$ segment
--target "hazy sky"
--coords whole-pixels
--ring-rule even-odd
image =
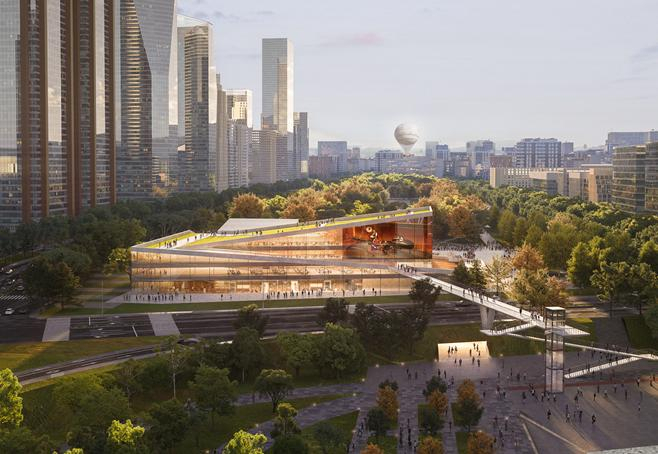
[[[454,146],[463,146],[466,140],[489,138],[502,143],[526,137],[555,137],[576,142],[576,146],[602,144],[609,130],[647,130],[658,127],[658,1],[654,0],[301,0],[178,0],[179,12],[212,21],[215,27],[215,58],[225,88],[251,88],[254,92],[254,119],[261,115],[261,39],[265,37],[289,37],[295,45],[295,111],[309,111],[312,148],[318,139],[335,139],[366,147],[394,146],[393,129],[400,122],[415,122],[420,128],[422,140],[439,140]]]

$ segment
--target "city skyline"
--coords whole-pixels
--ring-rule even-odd
[[[393,147],[395,142],[390,131],[399,122],[414,122],[420,127],[421,141],[437,140],[455,147],[478,138],[490,138],[498,143],[514,143],[523,137],[554,137],[575,142],[576,146],[603,144],[608,130],[651,130],[658,91],[651,82],[658,73],[658,54],[651,30],[651,11],[658,12],[658,5],[648,1],[614,2],[583,2],[577,5],[561,1],[545,5],[515,5],[508,1],[492,5],[479,1],[464,5],[450,2],[416,2],[410,7],[366,1],[355,5],[344,2],[301,8],[291,2],[278,2],[275,9],[261,1],[219,7],[205,0],[178,0],[179,12],[212,20],[218,29],[216,58],[227,87],[239,86],[254,89],[254,105],[260,105],[260,47],[262,38],[286,37],[296,44],[296,110],[313,112],[310,143],[320,140],[344,140],[363,147]],[[345,106],[350,105],[350,116],[343,116]],[[320,29],[307,24],[329,24]],[[418,145],[413,152],[423,153]]]

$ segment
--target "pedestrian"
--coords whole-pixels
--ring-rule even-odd
[[[592,419],[591,417],[592,421],[592,424],[595,424],[596,420],[596,418],[595,414],[592,414]]]
[[[552,410],[548,409],[547,414],[547,419],[550,420],[551,416],[551,411]]]

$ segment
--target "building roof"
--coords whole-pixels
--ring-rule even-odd
[[[297,224],[300,220],[296,219],[283,219],[261,218],[230,218],[219,228],[218,232],[225,232],[229,231],[234,232],[238,230],[258,229],[273,228],[277,227]]]

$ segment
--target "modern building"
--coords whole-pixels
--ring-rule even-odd
[[[332,179],[339,175],[338,168],[339,168],[338,159],[336,156],[309,156],[309,176],[312,178],[318,178],[324,180]]]
[[[119,2],[111,0],[80,0],[76,2],[5,0],[0,7],[0,54],[2,61],[0,74],[0,226],[14,230],[17,225],[55,215],[76,215],[86,208],[116,201],[115,165],[120,105],[118,79]]]
[[[213,26],[208,22],[178,14],[177,19],[178,92],[178,135],[179,139],[176,192],[205,192],[213,190],[217,187],[217,138],[217,107],[218,103],[216,71],[213,62]]]
[[[348,149],[346,141],[318,141],[317,148],[318,156],[331,156],[337,158],[337,174],[343,174],[347,173],[347,169]]]
[[[275,297],[284,293],[308,295],[358,295],[408,292],[412,279],[398,273],[398,265],[404,265],[427,269],[429,273],[435,272],[432,259],[432,210],[427,207],[300,223],[295,219],[229,219],[217,232],[203,233],[188,231],[131,247],[133,291],[149,293],[213,293],[225,295],[235,293],[248,293],[260,295],[264,298]]]
[[[286,38],[262,39],[262,113],[261,128],[276,131],[281,134],[292,133],[294,128],[294,59],[292,42]]]
[[[450,147],[446,144],[442,144],[436,141],[425,141],[425,157],[432,159],[440,159],[444,161],[448,160],[450,153]]]
[[[562,143],[556,139],[526,138],[516,144],[514,151],[514,166],[521,168],[553,168],[562,167]]]
[[[609,155],[613,153],[614,148],[619,147],[627,147],[639,145],[644,145],[651,142],[658,142],[658,131],[654,130],[641,132],[609,132],[606,141],[606,149]]]
[[[623,211],[630,213],[645,214],[645,213],[658,214],[658,141],[650,144],[627,147],[615,147],[613,153],[613,171],[612,202]]]
[[[252,94],[250,90],[241,89],[226,90],[226,112],[222,113],[226,119],[226,157],[224,163],[227,169],[227,187],[232,188],[245,187],[249,185],[249,179],[250,157],[252,153]]]
[[[486,173],[490,166],[490,156],[495,153],[495,145],[493,141],[489,140],[479,140],[475,141],[469,141],[466,145],[466,151],[472,172],[476,176],[481,176]]]
[[[498,167],[509,168],[513,166],[513,157],[508,155],[491,155],[490,158],[490,167],[493,168]]]
[[[294,136],[293,159],[293,167],[299,170],[299,178],[307,178],[309,174],[309,166],[308,162],[309,158],[309,137],[308,112],[294,112]]]
[[[119,199],[133,199],[148,198],[154,196],[154,185],[169,186],[178,159],[176,138],[171,133],[179,123],[178,114],[176,43],[176,0],[114,0],[115,5],[120,7],[119,38],[117,42],[120,58],[117,72],[120,84],[120,146],[117,151],[117,191]]]
[[[215,172],[216,178],[216,190],[220,192],[229,188],[229,154],[228,145],[229,147],[228,126],[229,122],[228,117],[228,104],[227,95],[221,83],[221,79],[220,74],[217,74],[216,84],[217,86],[217,109],[216,132],[216,147],[217,155]]]
[[[253,98],[252,91],[247,89],[226,89],[227,107],[227,111],[228,119],[237,123],[243,124],[250,128],[253,128]]]
[[[279,137],[276,131],[270,130],[252,130],[252,159],[249,160],[250,166],[249,185],[260,183],[269,184],[277,182],[277,144]]]

